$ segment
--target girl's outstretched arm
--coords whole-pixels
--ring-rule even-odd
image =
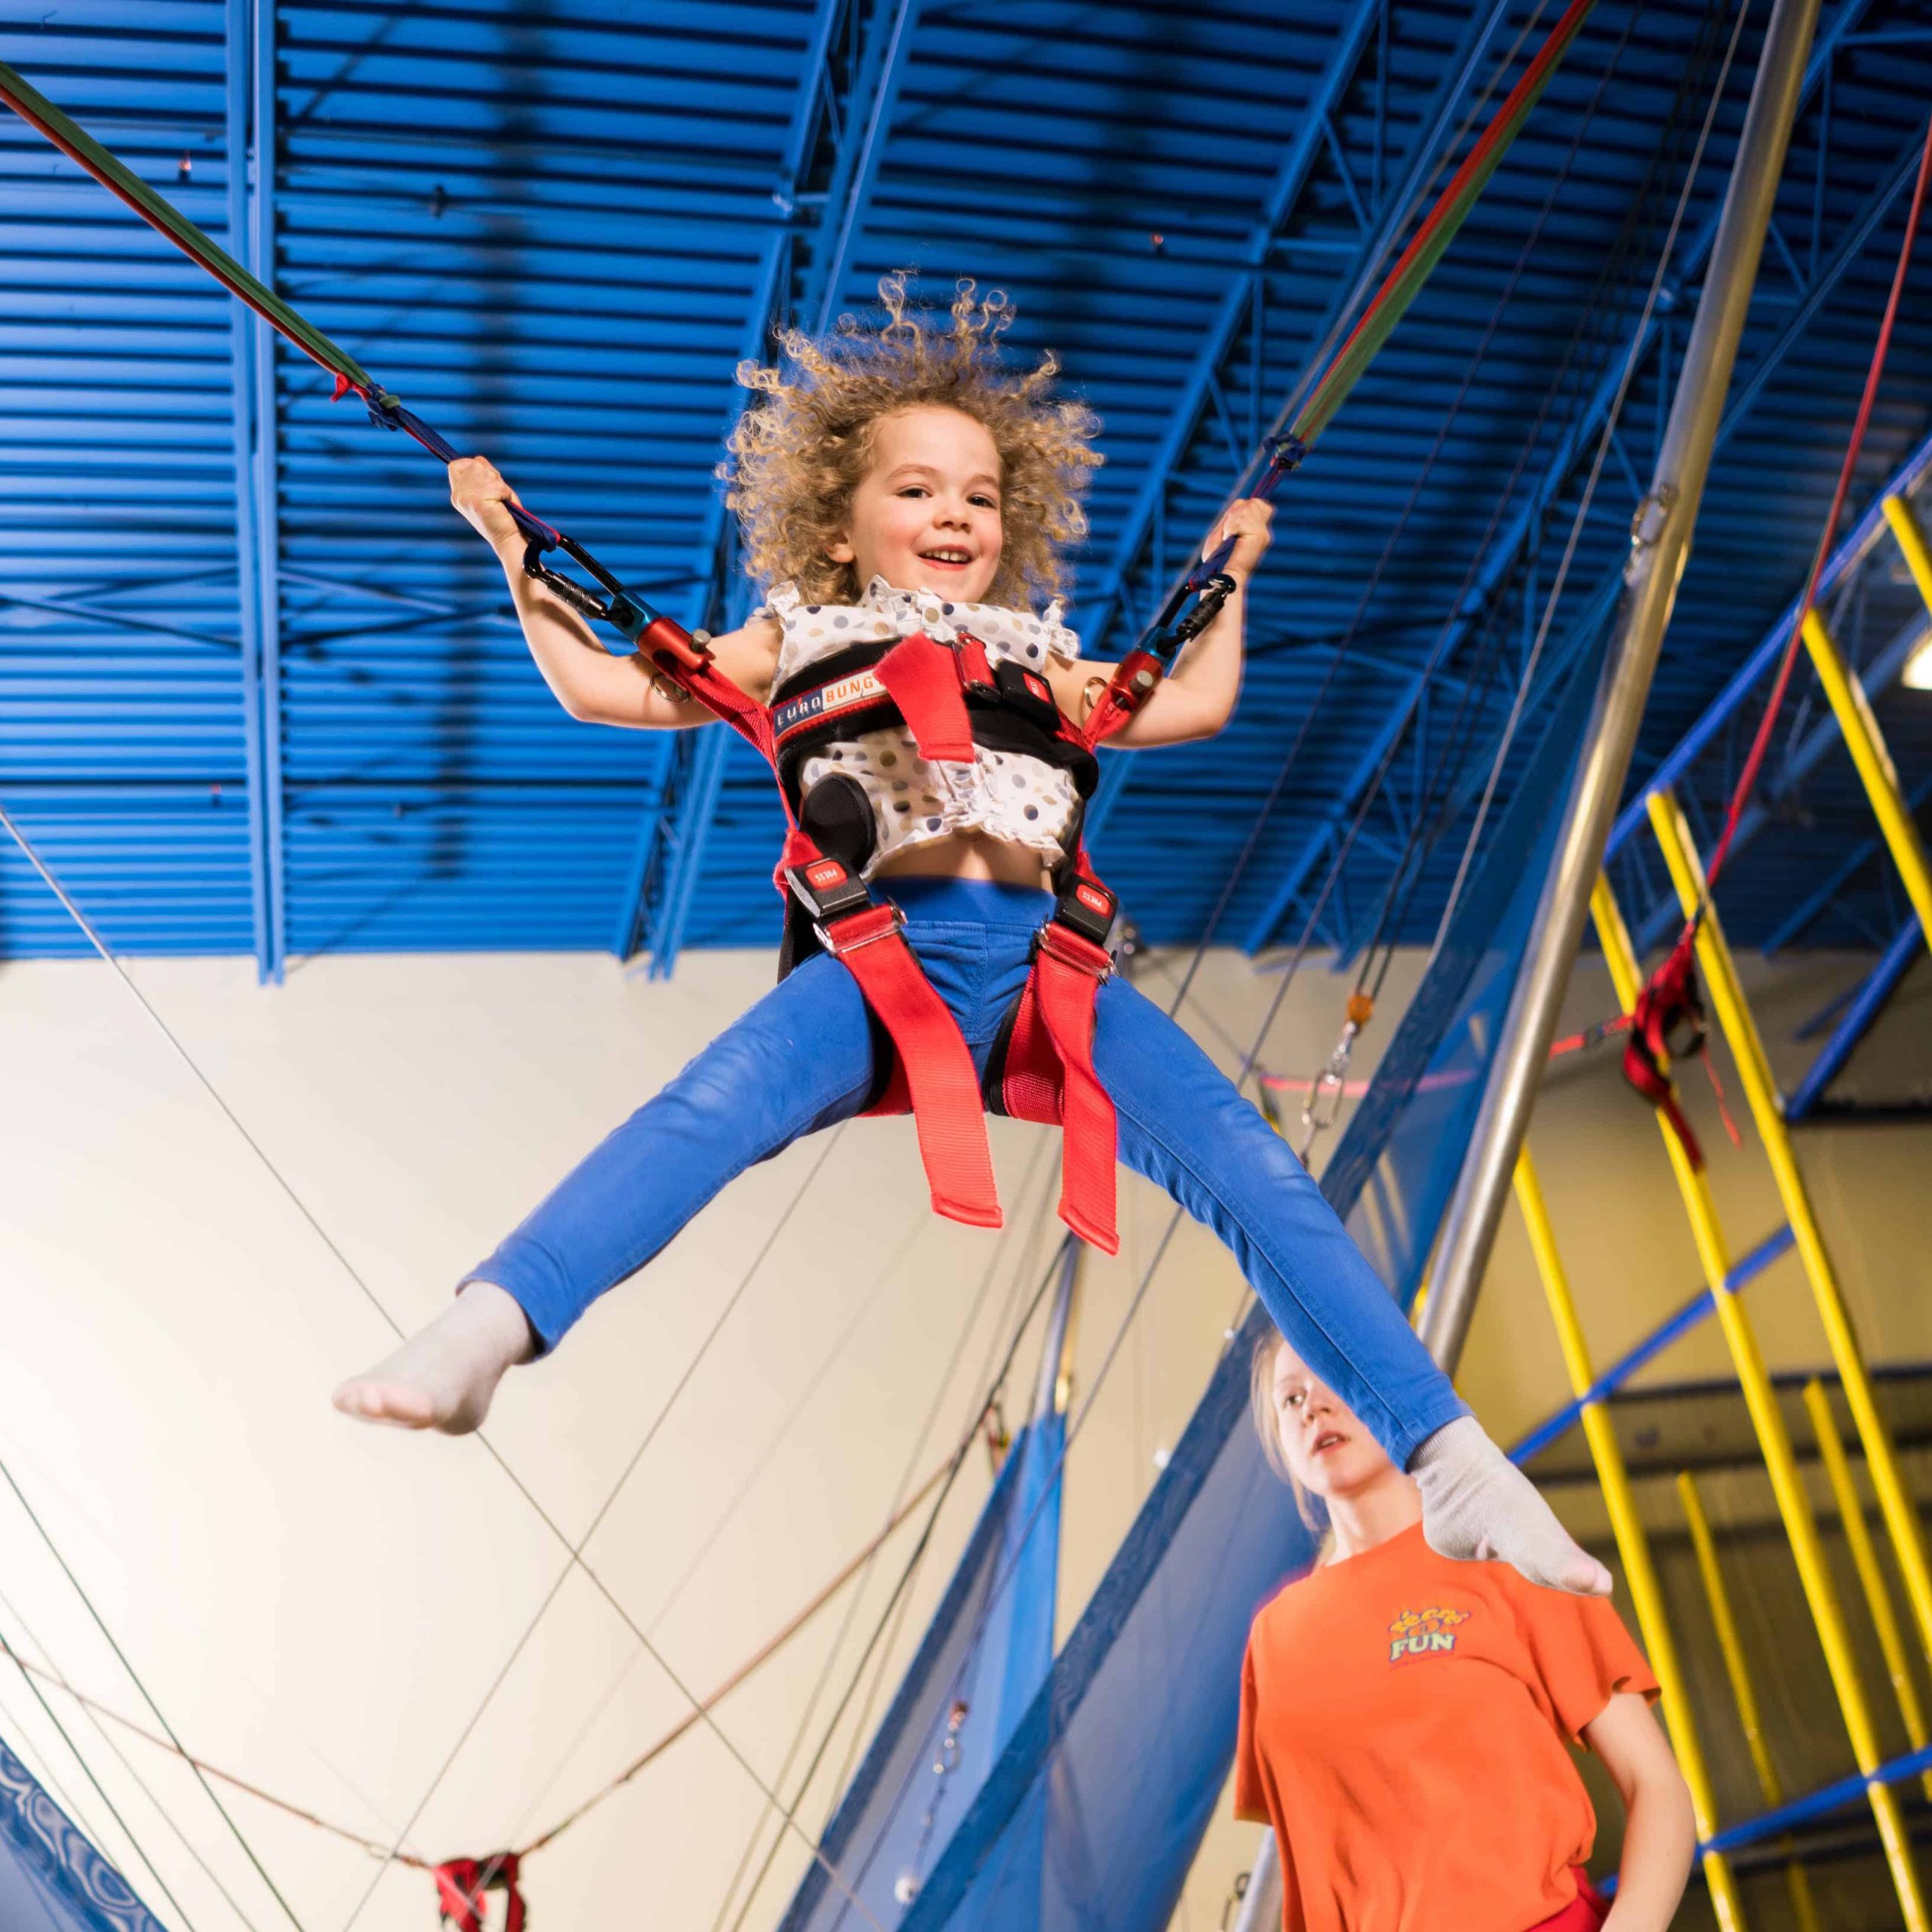
[[[1696,1832],[1688,1792],[1665,1736],[1642,1696],[1624,1691],[1614,1695],[1601,1714],[1583,1729],[1583,1740],[1602,1758],[1626,1806],[1626,1820],[1617,1894],[1603,1932],[1666,1932],[1676,1909],[1696,1851]]]
[[[1173,669],[1131,721],[1108,741],[1112,746],[1140,749],[1212,737],[1227,723],[1238,694],[1241,680],[1247,586],[1269,544],[1273,505],[1261,499],[1243,499],[1232,505],[1203,548],[1205,555],[1231,534],[1238,539],[1226,569],[1236,585],[1212,623],[1185,649]],[[1071,717],[1084,723],[1113,666],[1081,660],[1071,664],[1056,663],[1049,672],[1059,703]]]
[[[607,651],[583,617],[523,570],[525,537],[504,506],[520,500],[488,459],[476,456],[449,465],[452,504],[493,547],[503,565],[527,642],[546,682],[567,713],[579,720],[641,728],[675,728],[712,722],[712,713],[685,698],[639,655],[615,656]],[[761,621],[712,641],[712,649],[724,673],[761,703],[767,699],[779,640],[776,626]]]

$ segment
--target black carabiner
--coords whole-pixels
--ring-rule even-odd
[[[555,531],[553,541],[532,536],[526,546],[523,567],[525,575],[544,585],[587,619],[609,624],[636,647],[643,633],[661,614],[641,598],[629,591],[584,547],[561,531]],[[602,597],[543,562],[546,551],[559,548],[589,574],[608,595]]]

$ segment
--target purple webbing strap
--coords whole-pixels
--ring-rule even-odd
[[[1255,498],[1271,501],[1283,479],[1298,466],[1306,451],[1297,438],[1283,438],[1277,441],[1267,465],[1250,494]],[[1200,561],[1186,582],[1189,592],[1198,592],[1211,577],[1223,571],[1238,540],[1230,537]]]
[[[371,419],[381,426],[404,432],[445,464],[461,460],[461,454],[441,433],[394,398],[386,395],[377,398],[360,389],[356,392],[367,405]],[[561,540],[560,531],[515,503],[504,505],[526,537],[540,543],[546,549],[555,547]]]

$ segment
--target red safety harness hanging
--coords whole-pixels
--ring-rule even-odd
[[[1663,1109],[1695,1167],[1702,1165],[1701,1153],[1678,1107],[1658,1052],[1674,1029],[1688,1027],[1702,1053],[1706,1030],[1695,977],[1694,947],[1768,749],[1794,671],[1806,621],[1810,617],[1872,414],[1932,175],[1932,118],[1928,118],[1925,140],[1889,294],[1857,413],[1803,595],[1797,605],[1776,679],[1733,792],[1696,902],[1666,958],[1646,983],[1632,1011],[1632,1038],[1625,1053],[1624,1072],[1636,1090]],[[1739,1137],[1727,1113],[1724,1123],[1734,1143]],[[1704,1063],[1715,1088],[1717,1078],[1706,1054]]]
[[[439,1921],[453,1926],[457,1932],[488,1932],[485,1917],[487,1893],[500,1890],[508,1895],[503,1932],[526,1932],[527,1906],[519,1890],[520,1863],[518,1854],[506,1852],[485,1859],[461,1858],[446,1861],[435,1868]]]

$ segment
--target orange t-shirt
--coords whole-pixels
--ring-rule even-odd
[[[1244,1663],[1234,1789],[1236,1815],[1272,1825],[1281,1858],[1286,1932],[1524,1932],[1566,1908],[1592,1847],[1596,1820],[1582,1780],[1566,1749],[1620,1690],[1655,1695],[1655,1679],[1610,1602],[1537,1587],[1504,1564],[1451,1561],[1428,1548],[1419,1524],[1374,1548],[1319,1570],[1282,1590],[1254,1619]]]

